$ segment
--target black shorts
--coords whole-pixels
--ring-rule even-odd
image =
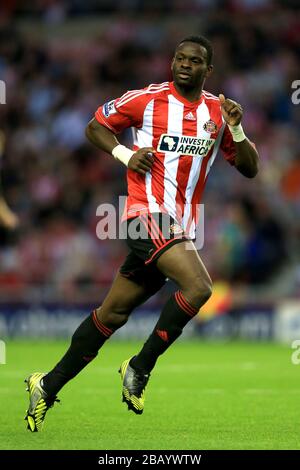
[[[127,245],[129,246],[130,252],[120,269],[120,273],[124,276],[145,287],[149,292],[153,294],[159,290],[165,283],[166,279],[156,266],[156,262],[159,257],[172,246],[176,244],[187,240],[181,227],[169,214],[159,213],[153,213],[151,214],[144,214],[125,221],[122,225],[123,231],[125,232]]]

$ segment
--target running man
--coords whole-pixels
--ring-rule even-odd
[[[74,333],[69,349],[57,365],[48,373],[34,373],[27,378],[30,402],[26,418],[30,431],[37,431],[41,429],[47,410],[52,406],[60,389],[73,378],[97,355],[99,350],[112,334],[126,323],[131,312],[159,290],[168,278],[176,283],[178,290],[169,299],[163,308],[157,323],[140,351],[122,363],[119,371],[122,379],[122,397],[129,409],[140,415],[144,411],[145,388],[157,360],[181,334],[184,327],[210,297],[213,283],[193,243],[197,216],[197,211],[209,170],[220,148],[227,161],[246,177],[253,178],[258,170],[258,155],[256,149],[245,136],[241,123],[243,112],[241,105],[221,94],[217,97],[203,90],[204,81],[212,74],[212,45],[205,37],[191,36],[184,39],[177,45],[172,63],[173,81],[150,85],[140,90],[129,91],[120,98],[108,102],[98,108],[93,119],[87,126],[86,135],[91,142],[117,159],[127,166],[128,196],[123,219],[127,232],[127,241],[130,251],[101,306],[85,319]],[[134,144],[132,150],[120,144],[115,135],[130,127],[134,130]],[[138,224],[140,237],[136,239],[132,235]]]

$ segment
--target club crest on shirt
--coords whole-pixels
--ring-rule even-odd
[[[103,115],[108,118],[111,114],[115,114],[117,111],[114,104],[115,103],[115,99],[104,104],[102,110],[103,108]]]
[[[206,132],[210,133],[214,133],[217,132],[218,128],[216,124],[213,120],[211,120],[211,119],[204,123],[203,128]]]
[[[170,152],[175,153],[181,155],[188,155],[192,156],[205,157],[208,153],[215,141],[215,139],[204,139],[193,136],[177,136],[166,134],[162,134],[158,143],[157,150],[161,152]]]

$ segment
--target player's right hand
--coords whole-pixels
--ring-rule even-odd
[[[151,147],[146,147],[140,149],[133,154],[128,163],[128,168],[129,168],[134,171],[143,175],[147,172],[151,170],[154,160],[154,155],[155,149]]]

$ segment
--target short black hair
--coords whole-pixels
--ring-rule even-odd
[[[191,42],[196,43],[200,45],[206,49],[207,53],[207,65],[211,65],[213,57],[213,49],[212,44],[208,39],[203,36],[197,35],[193,35],[186,37],[179,42],[176,47],[176,50],[182,43],[187,42]]]

